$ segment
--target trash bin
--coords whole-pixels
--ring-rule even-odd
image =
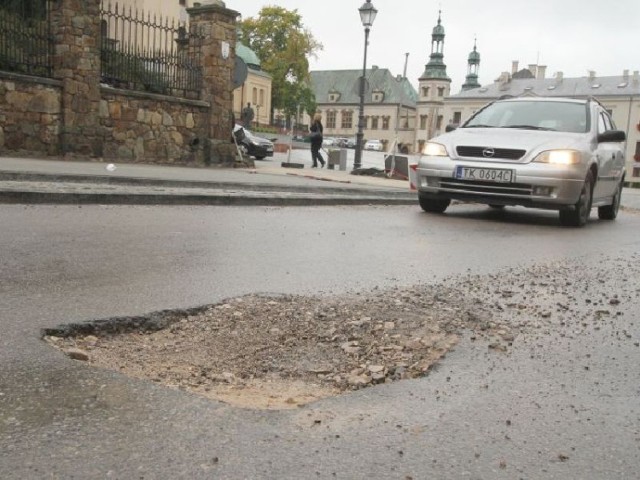
[[[385,172],[394,175],[400,176],[409,179],[409,161],[407,156],[395,155],[395,161],[393,161],[393,155],[387,155],[385,158]],[[393,163],[393,173],[392,170],[392,161]]]
[[[347,149],[331,149],[328,153],[328,168],[333,170],[337,164],[339,166],[339,170],[346,171],[347,165]]]

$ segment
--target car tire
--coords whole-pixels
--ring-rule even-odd
[[[610,205],[598,207],[598,215],[599,219],[606,220],[612,220],[616,219],[619,209],[621,201],[622,188],[624,180],[623,178],[618,185],[612,201],[612,204]]]
[[[427,198],[423,196],[419,195],[419,203],[421,207],[425,212],[434,213],[443,213],[447,208],[450,204],[450,199],[441,199]]]
[[[593,190],[593,176],[590,170],[586,177],[578,200],[572,209],[562,210],[559,213],[560,222],[563,226],[574,227],[581,227],[587,224],[591,210]]]
[[[493,204],[488,204],[489,207],[496,210],[503,210],[505,207],[505,205]]]
[[[256,156],[254,157],[258,160],[262,160],[266,157],[264,156]]]

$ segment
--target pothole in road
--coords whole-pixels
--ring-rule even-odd
[[[460,331],[470,329],[490,339],[493,348],[504,351],[513,339],[510,327],[494,319],[489,308],[462,287],[423,286],[340,297],[280,296],[249,295],[186,311],[157,312],[146,317],[118,318],[64,326],[44,331],[45,340],[71,357],[100,367],[247,408],[274,409],[294,408],[322,398],[383,383],[424,376],[434,364],[456,345]]]
[[[608,322],[617,326],[621,305],[637,302],[638,286],[632,279],[640,278],[638,255],[602,260],[595,266],[587,267],[578,260],[512,269],[492,275],[471,275],[439,284],[374,291],[365,295],[350,295],[335,297],[249,295],[194,309],[157,312],[143,317],[116,318],[63,326],[42,332],[45,340],[71,357],[94,365],[247,408],[274,409],[294,408],[321,398],[384,383],[424,376],[456,343],[461,332],[470,332],[471,339],[484,339],[489,349],[495,352],[506,352],[517,334],[550,335],[557,337],[583,336]],[[628,331],[617,332],[622,342],[640,343]]]

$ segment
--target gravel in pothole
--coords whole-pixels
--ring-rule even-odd
[[[155,331],[137,330],[114,334],[98,327],[93,332],[74,335],[49,331],[44,340],[71,357],[104,368],[248,408],[292,408],[325,397],[377,384],[424,376],[457,342],[461,332],[469,331],[471,340],[484,339],[493,352],[506,352],[520,331],[540,333],[586,320],[575,316],[576,293],[595,299],[589,316],[596,319],[609,316],[622,299],[597,294],[598,280],[602,286],[602,274],[596,270],[589,272],[578,265],[553,264],[525,269],[515,269],[495,275],[469,276],[440,284],[380,290],[368,294],[334,297],[250,295],[231,299],[199,309],[194,313],[172,320],[168,327]]]

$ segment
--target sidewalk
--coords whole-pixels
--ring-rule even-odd
[[[416,204],[416,193],[410,191],[408,182],[386,178],[352,175],[347,171],[304,168],[283,168],[280,163],[288,161],[287,154],[276,153],[273,159],[255,162],[257,167],[249,169],[228,169],[126,164],[115,164],[115,169],[109,170],[106,163],[27,159],[6,157],[0,157],[0,203],[68,203],[226,205],[343,205],[366,204]]]
[[[128,164],[115,164],[115,170],[110,171],[105,163],[0,157],[0,203],[102,204],[227,205],[355,205],[360,204],[417,205],[416,191],[410,191],[408,181],[352,174],[348,171],[309,168],[308,151],[294,151],[291,157],[285,153],[276,153],[272,159],[255,162],[255,168],[231,169]],[[640,189],[625,188],[622,197],[622,209],[640,210]],[[303,164],[305,168],[284,168],[280,163],[289,161]],[[370,156],[364,166],[382,166],[376,156]]]

